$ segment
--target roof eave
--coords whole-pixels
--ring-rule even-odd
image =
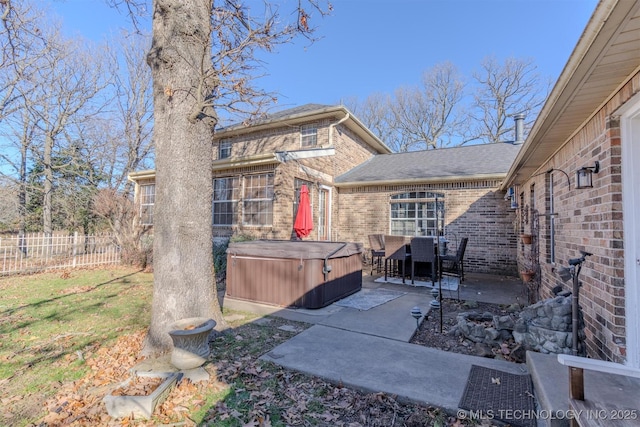
[[[277,158],[276,153],[268,153],[266,154],[262,154],[231,159],[224,159],[214,160],[212,163],[212,170],[215,171],[251,166],[255,166],[273,164],[281,163],[279,159]]]
[[[600,58],[602,50],[607,46],[613,34],[618,31],[623,18],[635,7],[635,2],[619,0],[602,0],[598,4],[593,14],[546,102],[538,116],[522,148],[516,157],[501,187],[502,191],[513,185],[521,185],[532,175],[538,172],[541,167],[563,146],[568,142],[575,132],[565,135],[563,141],[545,141],[545,136],[571,107],[573,101],[589,76],[593,68]],[[588,121],[591,115],[607,100],[593,97],[592,102],[592,111],[584,116],[581,127]]]
[[[437,183],[463,182],[489,180],[503,180],[507,174],[501,173],[499,174],[486,174],[466,175],[456,176],[434,177],[426,178],[404,179],[385,180],[365,181],[357,181],[334,183],[335,186],[339,188],[349,188],[365,186],[383,186],[406,185],[432,184]]]
[[[147,179],[154,178],[156,174],[154,169],[149,169],[151,170],[146,170],[135,172],[129,173],[127,177],[128,180],[133,182],[137,182],[141,180]]]

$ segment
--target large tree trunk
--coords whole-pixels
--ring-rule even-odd
[[[156,166],[156,195],[154,217],[154,287],[151,322],[146,348],[147,353],[157,353],[171,349],[170,324],[178,319],[190,317],[208,317],[222,323],[222,316],[216,293],[213,268],[212,217],[212,138],[216,122],[212,114],[193,114],[203,94],[210,93],[214,90],[203,77],[203,72],[210,71],[210,17],[212,5],[211,0],[155,0],[153,8],[152,45],[148,58],[153,77],[155,162]]]

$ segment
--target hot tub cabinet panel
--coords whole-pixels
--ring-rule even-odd
[[[307,241],[283,241],[259,240],[247,242],[231,243],[227,250],[226,296],[233,298],[286,307],[293,307],[314,309],[324,307],[361,289],[362,285],[362,244],[357,243]]]

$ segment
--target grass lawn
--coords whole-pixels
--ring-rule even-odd
[[[44,415],[43,400],[52,395],[59,385],[83,377],[87,372],[87,364],[83,361],[101,346],[107,345],[122,335],[143,329],[149,324],[153,278],[151,274],[125,268],[78,270],[23,276],[0,277],[0,401],[2,408],[2,417],[13,425],[26,425],[35,417]]]
[[[151,274],[124,268],[73,271],[0,278],[0,425],[29,426],[78,425],[82,426],[109,425],[260,426],[264,427],[300,425],[311,426],[426,426],[463,425],[460,420],[449,417],[436,408],[402,404],[381,393],[368,395],[312,377],[286,370],[276,365],[258,360],[261,355],[310,326],[273,317],[260,319],[251,313],[224,312],[230,328],[212,341],[212,355],[204,367],[210,374],[210,380],[197,383],[183,381],[174,388],[165,402],[157,408],[151,420],[114,420],[108,416],[100,399],[118,383],[128,378],[128,370],[139,361],[144,333],[149,322],[153,279]]]

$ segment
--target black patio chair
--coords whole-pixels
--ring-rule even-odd
[[[404,285],[407,269],[406,262],[411,255],[407,252],[407,243],[404,236],[397,236],[387,235],[384,236],[385,246],[385,282],[388,278],[389,268],[393,268],[393,273],[398,273],[402,275],[402,282]]]
[[[437,267],[436,262],[436,255],[435,242],[433,237],[415,237],[411,239],[410,248],[411,246],[411,283],[415,284],[415,263],[419,262],[430,264],[432,286],[436,285],[435,284]]]
[[[373,274],[374,268],[374,265],[378,274],[382,271],[382,263],[385,256],[384,234],[370,234],[368,237],[371,250],[371,274]]]
[[[468,240],[466,237],[461,239],[455,254],[449,255],[443,255],[438,258],[441,264],[441,275],[452,276],[460,278],[461,282],[464,281],[464,257]]]
[[[468,240],[469,239],[465,237],[461,239],[455,254],[439,256],[439,271],[440,277],[447,276],[455,277],[459,278],[460,284],[458,287],[458,300],[459,298],[459,294],[460,286],[464,280],[464,257]]]

